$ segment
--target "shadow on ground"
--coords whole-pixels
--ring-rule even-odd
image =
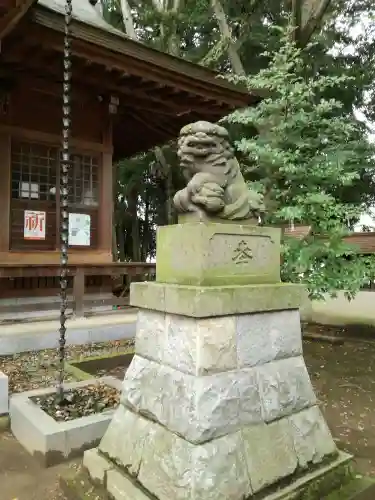
[[[47,469],[41,468],[38,464],[17,442],[9,432],[0,434],[0,468],[1,500],[63,500],[58,487],[58,475],[72,467],[76,467],[76,463],[67,464]]]
[[[339,448],[356,456],[358,471],[364,474],[375,475],[375,342],[353,342],[348,340],[341,345],[311,341],[304,341],[304,356],[317,396],[321,402],[322,409]],[[355,333],[351,328],[351,334]]]

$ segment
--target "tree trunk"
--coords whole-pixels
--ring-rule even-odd
[[[162,149],[159,146],[154,149],[156,159],[162,168],[163,180],[164,178],[166,189],[166,219],[168,225],[173,224],[174,220],[173,205],[173,198],[174,192],[173,188],[172,167],[167,161],[164,154]]]
[[[149,212],[150,202],[148,194],[146,194],[145,205],[144,223],[143,227],[142,238],[142,246],[141,259],[143,262],[147,261],[148,253],[149,255],[150,239],[150,231],[149,216]]]
[[[117,206],[118,201],[117,200],[118,193],[117,192],[117,168],[112,164],[113,173],[112,171],[112,210],[113,210],[112,217],[112,258],[115,263],[118,259],[118,245],[117,228],[119,223],[118,219]]]
[[[141,250],[140,246],[140,232],[138,212],[138,191],[136,187],[130,190],[128,198],[128,205],[129,213],[131,217],[131,227],[132,249],[132,260],[136,262],[140,262],[140,254]]]
[[[163,19],[168,19],[168,22],[173,23],[169,28],[169,37],[164,49],[170,54],[176,56],[180,55],[180,38],[177,33],[178,14],[182,8],[183,0],[172,0],[172,4],[169,2],[163,2],[163,0],[153,0],[153,7],[162,15],[162,19],[160,29],[161,33],[165,32],[165,28]],[[161,148],[159,147],[155,149],[155,156],[158,162],[162,165],[167,185],[167,205],[166,209],[168,225],[173,223],[173,188],[171,168],[167,161]],[[128,0],[120,0],[121,10],[126,34],[134,40],[139,40],[135,30],[133,18]],[[138,229],[133,228],[132,234],[138,233],[138,241],[140,241],[139,236],[139,222],[137,222]],[[134,246],[134,237],[133,240],[133,254],[135,249]],[[139,248],[137,255],[141,253]],[[133,219],[133,224],[137,223]]]
[[[120,0],[120,4],[123,22],[125,30],[125,32],[131,39],[136,40],[138,39],[134,26],[133,18],[128,0]]]
[[[211,0],[211,5],[219,26],[220,31],[223,39],[227,45],[227,49],[228,55],[233,71],[238,75],[245,75],[245,70],[233,40],[232,35],[227,19],[225,12],[219,0]]]
[[[308,44],[313,34],[319,27],[327,10],[332,2],[332,0],[288,0],[289,8],[291,8],[292,20],[293,23],[296,28],[295,33],[295,40],[299,47],[303,48]]]
[[[116,230],[117,238],[117,242],[120,262],[124,262],[126,260],[125,243],[125,229],[123,224],[119,223],[117,226],[117,232]]]

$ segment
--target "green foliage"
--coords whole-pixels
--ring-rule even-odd
[[[269,213],[267,223],[282,225],[292,221],[312,225],[312,235],[300,241],[290,238],[284,241],[283,279],[296,282],[302,281],[308,285],[311,295],[317,297],[345,288],[350,296],[372,272],[372,259],[359,258],[341,239],[347,228],[357,220],[362,208],[373,203],[375,190],[372,168],[372,150],[364,139],[367,133],[366,127],[353,119],[352,110],[355,105],[371,120],[375,115],[375,60],[374,23],[357,34],[352,29],[355,23],[368,17],[374,19],[374,0],[334,0],[324,21],[314,36],[314,44],[299,52],[289,42],[289,36],[274,26],[288,26],[291,3],[277,0],[221,0],[236,48],[247,74],[257,76],[244,82],[250,86],[265,88],[269,96],[259,108],[231,116],[229,126],[248,180],[256,183],[265,193]],[[145,259],[155,252],[155,226],[168,223],[168,206],[171,196],[181,186],[174,147],[163,147],[167,170],[151,152],[120,163],[117,170],[115,220],[121,259]],[[185,0],[180,3],[178,11],[171,16],[168,10],[172,2],[164,2],[165,11],[156,11],[152,0],[130,0],[135,28],[140,41],[160,50],[174,53],[185,59],[208,66],[223,73],[232,72],[227,52],[227,42],[223,40],[209,0]],[[119,0],[102,0],[105,18],[119,29],[124,29]],[[256,137],[257,129],[262,133]]]
[[[282,30],[280,50],[273,54],[264,54],[271,59],[269,66],[256,74],[244,77],[229,75],[227,79],[246,85],[248,89],[261,89],[266,97],[256,108],[235,111],[224,121],[242,128],[241,134],[235,141],[236,148],[243,159],[245,176],[250,180],[257,180],[264,192],[267,214],[265,224],[286,225],[292,221],[311,226],[311,235],[302,240],[284,239],[283,279],[289,281],[306,283],[312,297],[321,299],[324,293],[335,294],[336,290],[345,289],[352,295],[372,271],[372,262],[357,255],[342,239],[348,229],[348,221],[356,218],[365,207],[366,198],[354,199],[352,203],[347,203],[340,198],[341,189],[354,185],[364,174],[373,176],[374,165],[374,149],[367,141],[362,127],[340,101],[333,97],[336,89],[351,85],[352,77],[344,75],[311,74],[306,67],[304,54],[292,40],[290,28]],[[254,128],[260,132],[256,135],[248,134]]]

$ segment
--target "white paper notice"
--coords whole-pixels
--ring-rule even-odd
[[[90,246],[91,221],[91,217],[87,214],[83,214],[69,213],[69,233],[68,244],[71,246]]]
[[[24,239],[31,240],[45,240],[46,236],[46,212],[25,210],[24,215]]]

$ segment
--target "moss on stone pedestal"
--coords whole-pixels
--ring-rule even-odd
[[[303,285],[282,283],[239,286],[188,286],[167,284],[151,282],[132,283],[130,298],[131,304],[136,307],[199,318],[239,314],[246,314],[279,310],[298,309],[307,297]]]
[[[351,481],[337,490],[328,495],[325,500],[375,500],[375,479],[370,477],[355,478],[355,476]]]
[[[280,281],[280,229],[260,227],[249,224],[233,224],[194,222],[160,227],[157,233],[156,282],[198,286],[241,285],[256,283],[274,283]]]
[[[358,478],[352,470],[350,456],[341,453],[333,463],[318,467],[309,472],[302,474],[300,478],[293,477],[290,485],[280,485],[278,490],[271,489],[252,496],[245,500],[373,500],[375,496],[375,479],[366,477]],[[86,470],[83,468],[77,472],[73,470],[60,477],[60,486],[67,500],[110,500],[102,484],[92,481],[89,477]],[[121,470],[113,464],[114,469]],[[140,486],[140,494],[144,492]],[[151,494],[149,498],[155,498]]]

